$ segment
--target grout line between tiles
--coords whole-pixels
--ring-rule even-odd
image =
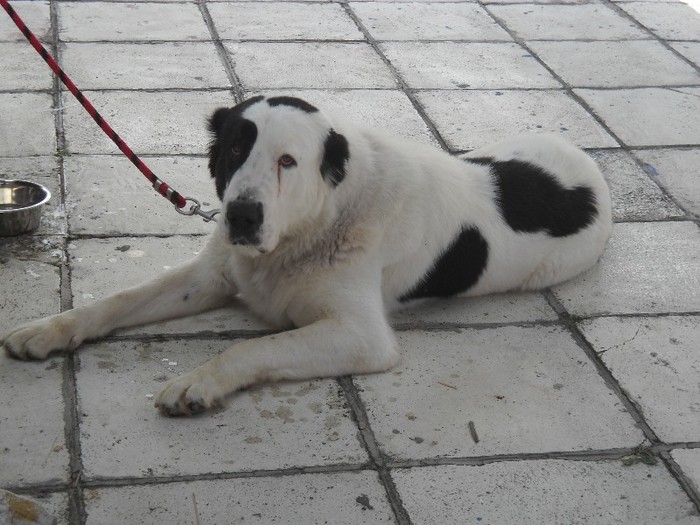
[[[411,521],[407,511],[403,505],[400,495],[391,475],[370,424],[364,404],[351,376],[336,378],[345,393],[346,400],[359,429],[360,438],[365,448],[385,490],[387,498],[397,521],[399,525],[410,525]]]
[[[207,6],[206,0],[196,0],[196,4],[202,15],[205,23],[210,34],[222,64],[231,84],[236,104],[244,99],[244,89],[241,81],[235,71],[233,62],[231,57],[225,48],[219,35],[215,23]]]
[[[63,358],[62,375],[62,394],[64,405],[64,433],[65,443],[69,456],[69,480],[67,493],[68,501],[68,517],[71,524],[81,525],[85,522],[85,509],[80,479],[82,472],[81,446],[78,426],[77,391],[75,379],[76,359],[74,353],[66,353]],[[60,203],[65,208],[67,190],[63,154],[67,147],[63,118],[63,112],[55,109],[62,107],[63,95],[62,85],[57,76],[53,74],[54,115],[56,134],[56,154],[59,171]],[[63,237],[63,248],[65,256],[60,268],[60,311],[63,312],[72,308],[71,274],[68,248],[69,226],[66,216],[67,233]],[[52,38],[51,51],[57,62],[61,63],[59,33],[60,24],[57,1],[51,0],[49,4]]]
[[[600,356],[586,338],[577,325],[575,320],[568,313],[562,304],[548,288],[543,293],[550,305],[560,316],[565,325],[569,330],[573,337],[596,368],[599,374],[611,390],[615,393],[653,448],[663,444],[661,440],[645,419],[641,407],[630,397],[604,363]],[[670,457],[670,452],[663,451],[659,453],[671,475],[678,483],[692,501],[698,512],[700,512],[700,495],[681,470]]]
[[[416,111],[424,122],[435,139],[443,150],[448,151],[449,147],[447,143],[420,103],[411,89],[395,67],[380,48],[377,40],[373,37],[360,19],[351,8],[347,0],[342,0],[340,4],[348,15],[353,21],[364,36],[366,41],[390,71],[396,82],[398,87],[407,97]]]

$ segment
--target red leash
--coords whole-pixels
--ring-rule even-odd
[[[187,199],[168,185],[159,179],[129,147],[110,126],[73,82],[60,67],[56,61],[24,23],[17,13],[9,4],[7,0],[0,0],[2,6],[26,38],[68,89],[77,99],[97,124],[151,183],[156,191],[174,204],[179,212],[188,215],[196,213],[204,216],[199,210],[199,204],[195,199]],[[187,200],[195,202],[191,213],[179,211],[186,205]],[[208,220],[212,220],[214,216],[209,216]]]

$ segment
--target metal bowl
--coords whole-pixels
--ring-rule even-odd
[[[0,179],[0,236],[13,236],[28,233],[38,228],[40,222],[42,207],[51,197],[49,190],[42,185],[32,182],[20,180],[6,180]]]

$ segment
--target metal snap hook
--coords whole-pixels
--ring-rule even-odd
[[[199,215],[206,222],[216,221],[216,215],[220,214],[220,209],[202,210],[200,202],[196,199],[189,197],[185,197],[185,200],[192,203],[188,210],[185,210],[176,206],[175,207],[176,211],[180,214],[187,216]]]

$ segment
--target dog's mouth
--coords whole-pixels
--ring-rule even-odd
[[[239,235],[229,234],[228,239],[231,245],[240,247],[246,249],[246,251],[253,251],[258,253],[256,254],[265,254],[269,251],[263,247],[259,238],[255,238],[251,239]]]

